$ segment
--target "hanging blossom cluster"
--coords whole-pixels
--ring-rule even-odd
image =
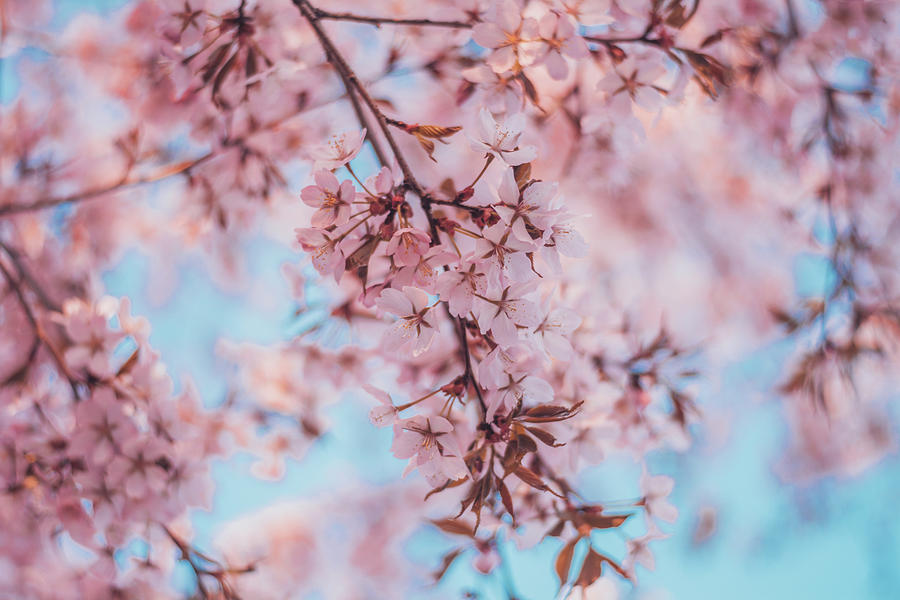
[[[563,0],[352,1],[323,5],[306,0],[136,0],[108,19],[82,14],[55,32],[50,1],[12,0],[0,9],[0,206],[2,467],[0,591],[18,597],[179,597],[171,581],[179,563],[191,576],[192,595],[205,598],[282,597],[308,592],[336,598],[420,593],[423,569],[407,566],[397,549],[418,524],[429,522],[448,535],[448,548],[429,575],[439,580],[464,557],[482,574],[501,574],[510,597],[526,596],[508,576],[507,553],[552,538],[561,596],[605,594],[618,578],[638,582],[639,567],[653,568],[652,544],[678,513],[668,500],[674,480],[648,471],[646,457],[658,448],[688,449],[699,416],[691,384],[701,370],[713,373],[786,333],[795,353],[771,391],[782,396],[792,434],[781,472],[792,481],[859,472],[896,446],[888,401],[897,369],[897,282],[896,186],[900,60],[896,42],[900,5],[891,1]],[[245,241],[258,234],[305,249],[313,268],[284,268],[296,307],[290,340],[270,346],[222,340],[215,349],[232,370],[227,399],[201,402],[189,382],[176,387],[149,341],[149,323],[132,315],[129,300],[107,298],[101,274],[135,246],[149,256],[149,288],[158,301],[171,291],[182,256],[199,256],[216,281],[232,291],[250,279]],[[212,461],[240,450],[254,454],[253,475],[274,480],[329,433],[326,411],[347,389],[367,398],[372,426],[392,432],[391,454],[417,473],[380,490],[342,491],[316,505],[277,507],[227,526],[208,551],[193,544],[187,511],[210,505]],[[584,469],[623,451],[643,466],[633,489],[602,498],[585,493]],[[813,255],[826,265],[823,286],[793,295],[795,257]],[[358,567],[359,577],[329,577],[321,555],[332,551]],[[322,543],[327,526],[352,530],[339,549]]]

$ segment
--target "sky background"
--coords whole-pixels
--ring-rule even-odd
[[[774,472],[788,435],[778,404],[759,393],[776,381],[786,349],[774,345],[731,367],[713,384],[702,385],[698,403],[717,431],[727,416],[727,435],[711,438],[700,429],[694,446],[686,454],[660,453],[651,458],[652,471],[672,475],[676,480],[673,502],[681,513],[677,523],[667,529],[672,538],[655,544],[656,571],[639,570],[641,588],[637,593],[622,585],[623,597],[654,599],[743,599],[778,598],[830,600],[900,598],[900,523],[896,509],[900,495],[900,472],[894,456],[854,479],[821,481],[811,488],[783,484]],[[103,277],[111,295],[132,297],[134,313],[148,316],[154,328],[150,342],[160,351],[176,383],[189,373],[207,404],[215,404],[225,396],[224,364],[214,353],[217,339],[266,343],[290,339],[292,306],[288,286],[280,274],[281,263],[302,259],[290,249],[259,238],[247,247],[248,272],[254,277],[241,292],[224,292],[213,283],[206,267],[197,257],[188,256],[179,264],[176,291],[161,305],[148,300],[149,261],[134,250]],[[212,512],[198,511],[193,515],[200,545],[209,543],[223,523],[274,503],[325,493],[341,476],[376,484],[397,479],[405,465],[389,455],[390,431],[371,428],[366,415],[368,404],[348,397],[327,409],[333,428],[311,448],[302,461],[289,461],[286,477],[278,482],[261,482],[250,476],[247,456],[215,465],[217,491]],[[558,586],[551,564],[560,544],[555,539],[528,552],[508,553],[517,589],[523,600],[552,599]],[[582,482],[587,497],[611,489],[637,492],[638,467],[624,458],[585,472]],[[474,575],[466,560],[459,560],[439,588],[449,598],[459,598],[461,589],[476,589],[484,599],[504,598],[496,577]],[[448,545],[446,537],[427,529],[411,539],[406,548],[411,560],[430,566]],[[55,20],[57,27],[81,11],[108,11],[124,3],[119,0],[69,0],[59,2]],[[715,510],[717,530],[707,542],[697,545],[692,542],[700,509]],[[797,259],[797,291],[821,281],[822,271],[814,262]],[[623,541],[612,534],[608,547],[611,554],[622,557]],[[15,76],[7,72],[3,96],[8,99],[15,88]]]

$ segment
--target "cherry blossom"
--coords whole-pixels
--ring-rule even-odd
[[[523,164],[533,160],[536,156],[536,149],[532,146],[519,147],[519,140],[523,132],[525,123],[523,113],[518,113],[507,117],[502,125],[497,123],[487,109],[480,109],[478,117],[478,138],[471,138],[472,147],[477,151],[481,151],[494,156],[512,166]]]
[[[436,324],[427,293],[417,288],[406,286],[401,291],[390,288],[383,290],[381,294],[376,301],[376,305],[382,310],[393,314],[398,317],[391,329],[386,332],[384,342],[387,348],[394,350],[409,347],[413,355],[417,356],[428,350],[436,334]]]
[[[410,460],[405,473],[418,469],[430,484],[436,486],[446,481],[467,477],[469,473],[450,434],[453,430],[452,424],[444,418],[437,416],[416,416],[394,424],[394,440],[391,450],[395,457]]]
[[[359,153],[366,138],[366,128],[359,131],[344,132],[331,136],[326,143],[310,148],[309,153],[314,162],[313,169],[317,171],[321,169],[333,170],[338,168],[349,162]]]
[[[315,173],[316,185],[304,188],[301,192],[301,197],[307,205],[319,209],[313,216],[311,220],[313,227],[323,228],[333,225],[342,225],[348,220],[351,208],[357,192],[349,179],[339,183],[337,179],[330,171],[320,170]]]

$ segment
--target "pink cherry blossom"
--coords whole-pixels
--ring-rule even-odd
[[[309,206],[319,209],[312,217],[311,224],[317,228],[324,228],[334,225],[342,225],[348,220],[353,202],[357,192],[349,179],[339,183],[336,177],[328,170],[318,170],[315,175],[316,185],[304,187],[300,194],[303,202]]]
[[[384,289],[375,303],[380,310],[396,315],[398,318],[384,336],[384,343],[387,349],[396,350],[407,346],[416,357],[429,349],[436,333],[436,324],[427,293],[417,288],[407,286],[401,291],[391,288]]]
[[[524,115],[520,113],[506,117],[502,125],[496,122],[489,111],[483,108],[478,113],[478,138],[470,137],[472,149],[492,155],[512,166],[530,162],[536,158],[537,152],[534,146],[528,146],[520,147],[519,142],[525,123]]]
[[[419,415],[399,422],[394,425],[394,440],[391,450],[395,457],[402,459],[411,459],[404,474],[417,469],[431,485],[436,486],[451,480],[467,477],[469,473],[450,434],[453,430],[452,424],[444,418],[437,416],[423,416]]]
[[[317,171],[324,169],[330,170],[339,168],[349,162],[359,153],[366,138],[366,128],[359,131],[345,132],[333,135],[326,143],[310,148],[309,153],[314,162],[313,170]]]

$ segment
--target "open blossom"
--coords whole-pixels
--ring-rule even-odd
[[[546,317],[535,330],[535,334],[539,337],[545,350],[552,356],[560,360],[569,360],[574,353],[569,337],[580,325],[582,320],[578,314],[571,310],[564,308],[555,308],[548,313]]]
[[[564,12],[582,25],[588,26],[603,25],[613,22],[614,18],[609,13],[611,4],[611,0],[558,0]]]
[[[488,410],[486,418],[490,422],[493,418],[494,414],[502,408],[510,409],[520,403],[526,407],[544,404],[549,404],[553,401],[554,393],[552,386],[545,380],[539,377],[531,375],[524,375],[517,377],[508,374],[507,383],[490,394],[492,399],[488,406]]]
[[[384,427],[392,424],[397,421],[399,413],[392,400],[389,394],[382,390],[368,384],[363,384],[363,389],[375,398],[380,403],[370,410],[369,417],[370,421],[377,427]]]
[[[406,346],[410,347],[413,355],[417,356],[428,350],[434,338],[436,332],[434,318],[427,293],[417,288],[407,286],[401,291],[391,288],[384,289],[375,304],[382,310],[393,314],[399,317],[384,336],[384,343],[387,349],[396,350]]]
[[[520,241],[527,243],[532,243],[534,238],[528,229],[530,225],[532,232],[536,229],[542,232],[548,229],[557,216],[558,211],[552,209],[550,205],[557,192],[557,185],[553,183],[538,181],[533,182],[520,192],[511,168],[507,169],[504,174],[498,189],[498,195],[501,203],[494,205],[494,209],[505,224],[511,228],[513,234]]]
[[[116,313],[119,304],[114,298],[105,297],[94,305],[90,305],[77,299],[71,299],[64,303],[62,313],[59,317],[71,342],[65,353],[65,359],[70,369],[80,369],[85,368],[95,376],[106,377],[112,373],[111,352],[124,339],[124,333],[110,328],[109,321]]]
[[[479,270],[476,263],[470,260],[465,260],[458,268],[447,271],[439,275],[436,286],[436,291],[440,296],[441,300],[448,303],[448,307],[451,314],[458,317],[465,317],[472,309],[474,300],[477,295],[485,295],[488,286],[487,275]]]
[[[337,179],[332,172],[324,169],[315,173],[315,185],[305,187],[301,192],[301,198],[305,204],[318,209],[311,219],[312,226],[318,228],[325,228],[334,225],[341,225],[349,219],[351,207],[356,195],[356,191],[351,181],[345,180],[339,183]]]
[[[663,475],[654,476],[645,471],[642,475],[640,485],[643,496],[643,500],[648,516],[660,519],[667,522],[673,522],[677,519],[678,511],[667,499],[674,487],[674,480],[670,477]]]
[[[121,452],[110,463],[107,471],[111,481],[115,485],[121,485],[127,495],[132,498],[140,498],[149,493],[160,493],[165,489],[169,475],[163,465],[169,460],[165,455],[165,446],[161,441],[154,438],[137,437],[125,440],[121,448]]]
[[[483,237],[476,242],[476,256],[483,267],[492,277],[493,281],[498,283],[510,280],[517,282],[529,281],[533,276],[532,264],[526,252],[533,249],[533,243],[524,242],[512,234],[512,230],[502,222],[485,229],[482,233]]]
[[[452,263],[458,258],[455,254],[442,246],[433,246],[420,256],[415,264],[403,266],[398,271],[394,281],[401,286],[410,285],[424,290],[430,293],[435,292],[435,288],[440,273],[454,273],[454,270],[443,272],[441,267]]]
[[[525,126],[525,116],[521,112],[507,117],[502,125],[498,123],[487,109],[483,108],[479,111],[478,130],[478,138],[470,138],[471,145],[474,150],[490,154],[512,166],[518,165],[532,161],[537,157],[537,152],[534,146],[519,147],[519,141]]]
[[[537,22],[531,18],[522,18],[522,7],[514,0],[495,0],[485,22],[479,23],[473,28],[473,40],[483,47],[493,50],[486,60],[487,64],[497,73],[515,70],[533,63],[533,44],[537,31]]]
[[[333,274],[338,280],[344,269],[344,258],[339,246],[340,239],[335,235],[316,228],[298,228],[294,230],[303,249],[311,254],[313,267],[321,274]]]
[[[448,434],[453,431],[453,425],[446,419],[439,416],[426,416],[418,415],[394,424],[394,439],[391,450],[395,457],[410,460],[404,474],[417,468],[432,486],[440,485],[449,480],[456,480],[468,476],[469,472],[460,456],[459,451],[452,437]]]
[[[523,343],[519,343],[504,347],[499,345],[484,356],[477,368],[479,381],[487,390],[496,390],[508,384],[509,377],[518,378],[531,372],[536,372],[540,367],[541,359],[533,352],[531,347]]]
[[[87,399],[79,403],[76,409],[76,431],[69,448],[74,456],[86,456],[94,463],[106,465],[119,451],[124,442],[133,438],[137,432],[135,425],[124,413],[114,391],[108,388],[102,388],[97,390]]]
[[[401,266],[416,266],[420,261],[422,257],[428,250],[431,239],[428,234],[415,228],[407,227],[397,230],[392,237],[387,246],[386,250],[387,254],[393,257],[395,263]]]
[[[498,299],[482,298],[478,300],[478,321],[482,334],[491,331],[496,341],[503,346],[509,346],[515,344],[519,339],[518,328],[530,329],[536,327],[541,321],[541,316],[537,304],[524,297],[534,291],[535,285],[534,281],[515,284],[504,288]]]
[[[538,28],[540,37],[542,40],[540,61],[544,64],[553,79],[564,79],[568,74],[569,70],[565,56],[574,59],[582,59],[589,55],[588,47],[583,38],[578,34],[577,24],[570,16],[553,12],[549,12],[540,19]]]
[[[366,137],[366,128],[359,131],[344,132],[333,136],[324,144],[310,148],[309,153],[314,162],[314,170],[326,169],[330,170],[339,168],[353,159],[361,149]]]
[[[657,58],[644,58],[638,59],[631,56],[618,65],[597,84],[598,91],[605,92],[610,97],[614,97],[620,94],[624,94],[630,97],[632,101],[642,108],[649,111],[655,111],[660,109],[664,100],[663,94],[657,86],[655,82],[667,72],[665,68]]]

